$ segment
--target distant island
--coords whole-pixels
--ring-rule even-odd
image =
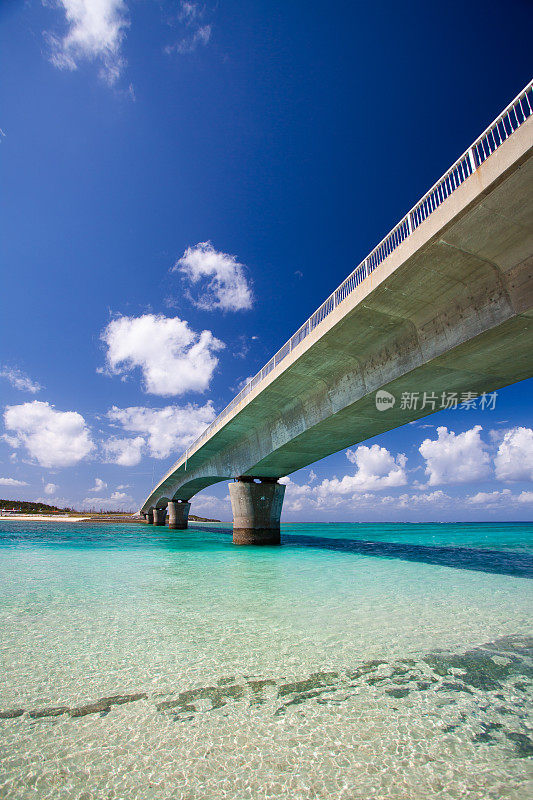
[[[116,511],[111,510],[107,511],[102,510],[98,511],[80,511],[69,507],[61,508],[44,503],[24,500],[6,500],[0,499],[0,512],[5,511],[26,514],[84,514],[84,520],[101,521],[114,522],[112,521],[145,523],[144,521],[133,515],[132,512]],[[220,522],[220,520],[202,517],[190,514],[189,521],[206,522]]]

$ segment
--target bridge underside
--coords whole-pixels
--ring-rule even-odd
[[[490,392],[533,375],[533,167],[530,120],[468,180],[350,296],[292,353],[287,365],[244,406],[157,486],[143,506],[144,513],[163,499],[188,501],[195,493],[216,482],[239,476],[279,478],[340,450],[432,413],[432,408],[402,408],[402,393],[432,394],[440,400],[442,395]],[[381,388],[397,397],[394,407],[378,411],[374,393]]]

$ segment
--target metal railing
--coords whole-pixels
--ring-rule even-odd
[[[403,218],[281,348],[275,355],[244,387],[180,457],[172,469],[187,459],[235,407],[294,349],[347,297],[404,241],[507,139],[533,114],[533,80],[527,85],[507,107]]]

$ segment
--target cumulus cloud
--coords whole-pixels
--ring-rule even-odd
[[[55,484],[50,482],[50,483],[45,484],[44,489],[45,494],[50,496],[56,494],[57,491],[59,487]]]
[[[187,322],[177,317],[169,318],[162,315],[147,314],[140,317],[120,317],[111,321],[101,334],[101,338],[107,347],[106,357],[108,370],[111,374],[124,375],[139,367],[143,375],[145,390],[149,393],[163,396],[183,394],[188,391],[204,392],[208,387],[219,359],[213,354],[225,346],[210,331],[204,330],[199,334],[191,330]]]
[[[313,493],[313,489],[307,484],[298,484],[292,480],[289,476],[285,476],[279,479],[279,483],[286,486],[283,506],[285,511],[292,512],[297,512],[307,508],[318,508],[320,504],[320,499]]]
[[[391,496],[386,496],[381,498],[381,504],[391,506],[401,509],[433,508],[446,506],[452,501],[449,495],[440,490],[427,493],[411,494],[403,493],[397,497]]]
[[[135,466],[140,462],[145,442],[143,437],[139,436],[134,438],[128,438],[112,437],[104,443],[104,451],[106,461],[122,466]]]
[[[336,478],[323,480],[320,486],[321,493],[347,494],[358,492],[372,491],[404,485],[408,482],[405,470],[407,459],[405,455],[400,453],[395,457],[385,448],[373,443],[372,446],[361,445],[354,451],[349,449],[346,454],[349,461],[357,466],[357,472],[353,475],[346,475],[341,479]]]
[[[198,296],[193,300],[198,307],[208,310],[218,309],[234,311],[248,309],[252,307],[252,291],[245,274],[245,267],[237,261],[235,256],[215,250],[210,242],[200,242],[194,247],[189,247],[175,265],[172,271],[178,271],[193,285],[198,287]]]
[[[107,483],[102,480],[101,478],[97,477],[95,479],[95,484],[92,488],[87,491],[92,492],[99,492],[105,490],[107,487]]]
[[[3,366],[0,370],[0,376],[7,380],[15,389],[22,391],[26,391],[34,394],[40,391],[42,387],[40,384],[32,380],[24,373],[19,369]]]
[[[325,480],[315,488],[307,484],[297,484],[289,477],[283,477],[279,482],[286,485],[286,491],[283,510],[290,513],[313,509],[322,512],[342,509],[350,511],[370,511],[375,512],[378,507],[394,510],[403,511],[407,510],[414,511],[444,509],[456,502],[447,494],[440,490],[424,493],[403,493],[399,495],[381,495],[371,491],[362,491],[358,489],[354,491],[344,492],[344,486],[340,480],[341,492],[336,492],[334,487],[330,491],[331,482]]]
[[[64,412],[58,411],[49,403],[36,400],[19,405],[7,406],[4,413],[5,428],[9,433],[3,437],[13,448],[24,447],[32,457],[43,467],[61,467],[74,465],[90,454],[94,447],[89,430],[82,415],[72,411]]]
[[[516,508],[516,503],[525,504],[529,504],[533,503],[533,492],[529,491],[523,491],[517,495],[512,494],[511,489],[505,489],[501,490],[496,490],[489,492],[479,492],[467,498],[467,502],[472,505],[481,506],[486,509],[490,509],[499,508],[505,506],[509,508]]]
[[[506,432],[499,446],[495,459],[495,472],[498,479],[504,481],[533,481],[533,429],[524,427],[515,427]]]
[[[533,492],[531,491],[522,491],[516,500],[520,503],[526,504],[530,504],[533,503]]]
[[[51,51],[50,61],[60,69],[76,70],[82,61],[93,61],[100,64],[100,76],[110,84],[114,84],[119,77],[125,64],[121,51],[121,46],[129,23],[127,17],[127,7],[124,0],[56,0],[56,5],[63,10],[68,28],[63,35],[48,32],[46,35]]]
[[[337,508],[347,505],[353,508],[354,502],[359,509],[367,503],[375,503],[375,495],[371,492],[404,485],[408,482],[405,470],[407,460],[405,455],[400,453],[395,458],[387,449],[375,444],[370,447],[362,445],[355,450],[348,450],[346,454],[348,459],[358,467],[354,475],[346,475],[342,478],[324,479],[320,484],[310,486],[318,478],[312,469],[309,474],[309,483],[299,485],[286,475],[278,481],[286,486],[284,509],[290,512],[295,512],[311,508],[322,510]]]
[[[120,424],[125,431],[142,434],[142,446],[146,442],[147,448],[150,455],[155,458],[166,458],[172,453],[178,454],[195,440],[200,433],[215,419],[215,411],[210,401],[206,404],[201,406],[190,403],[183,406],[171,405],[158,409],[143,407],[131,407],[122,409],[115,406],[108,412],[107,417],[114,423]]]
[[[131,496],[123,492],[116,491],[111,494],[111,497],[86,497],[82,502],[85,507],[94,508],[100,508],[110,510],[131,510],[134,506],[134,501]]]
[[[0,477],[0,486],[18,487],[23,486],[27,486],[28,484],[27,482],[19,480],[12,478],[4,477]]]
[[[230,520],[232,515],[229,496],[221,499],[212,495],[200,493],[191,499],[191,513],[203,516],[221,518],[224,520]]]
[[[508,488],[503,490],[496,490],[489,492],[479,492],[467,498],[467,502],[473,505],[482,506],[488,509],[497,507],[508,503],[512,498],[511,492]]]
[[[462,434],[456,434],[445,427],[437,427],[437,440],[425,439],[419,447],[419,451],[427,463],[425,471],[429,478],[428,485],[451,484],[480,480],[487,477],[490,473],[489,458],[485,445],[480,436],[481,426],[477,425]]]

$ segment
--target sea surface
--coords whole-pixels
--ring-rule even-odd
[[[143,526],[0,521],[0,799],[172,800],[373,800],[530,800],[532,793],[532,699],[533,524],[399,525],[327,524],[283,525],[281,548],[234,547],[228,525],[192,524],[186,532]]]

